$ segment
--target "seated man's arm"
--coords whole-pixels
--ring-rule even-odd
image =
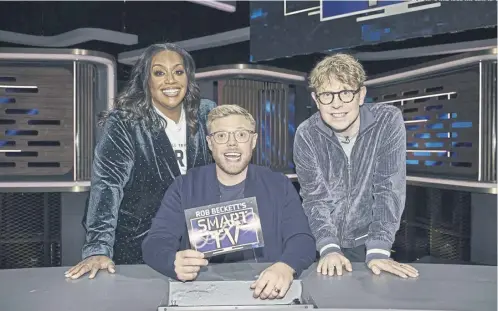
[[[176,278],[174,263],[176,254],[180,246],[180,241],[186,229],[185,218],[181,203],[181,189],[182,177],[176,179],[169,187],[164,196],[159,209],[155,217],[152,221],[152,224],[147,236],[142,243],[143,261],[152,268],[162,274],[172,278]]]
[[[373,259],[385,259],[390,257],[390,250],[400,224],[400,220],[405,206],[406,188],[406,132],[403,118],[401,112],[397,112],[391,120],[385,125],[383,142],[380,152],[377,156],[377,161],[374,172],[374,184],[373,195],[374,199],[373,210],[373,220],[369,228],[369,234],[366,243],[367,250],[366,263]]]
[[[298,179],[300,186],[300,193],[303,200],[303,204],[304,211],[308,219],[311,230],[316,240],[316,247],[321,257],[333,252],[340,252],[340,246],[337,227],[332,221],[331,215],[335,208],[332,201],[332,196],[329,191],[329,187],[319,167],[315,150],[312,139],[308,137],[298,128],[295,138],[294,145],[294,160]]]
[[[285,190],[285,199],[283,208],[281,212],[282,218],[281,228],[283,240],[284,250],[280,261],[286,263],[295,271],[295,275],[298,276],[314,262],[316,258],[315,241],[309,226],[308,220],[303,210],[300,198],[297,192],[289,179],[284,176]]]

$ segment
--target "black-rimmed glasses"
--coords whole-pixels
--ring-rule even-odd
[[[335,95],[338,95],[340,100],[344,103],[348,103],[352,102],[356,94],[360,91],[361,87],[360,87],[356,90],[344,90],[337,92],[325,92],[317,93],[316,96],[319,102],[324,105],[328,105],[332,103],[334,99]]]
[[[244,143],[248,141],[251,136],[251,135],[255,133],[254,131],[246,130],[237,130],[232,132],[224,131],[220,131],[214,132],[208,135],[209,136],[213,138],[216,143],[221,144],[226,144],[229,140],[230,134],[233,134],[235,139],[238,143]]]

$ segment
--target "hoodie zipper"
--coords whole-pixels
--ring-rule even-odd
[[[352,169],[350,161],[339,142],[334,141],[334,139],[330,137],[324,132],[318,128],[318,132],[325,136],[326,138],[331,139],[334,144],[339,145],[338,147],[341,151],[343,155],[346,160],[347,166],[347,205],[344,214],[342,218],[342,225],[340,237],[337,237],[341,246],[344,239],[344,233],[346,225],[345,222],[346,218],[351,206],[350,205],[351,180],[351,169]],[[356,147],[359,140],[374,127],[368,126],[363,132],[359,132],[351,151],[350,158],[352,158]]]
[[[344,233],[346,225],[346,219],[350,209],[350,203],[351,181],[351,165],[350,160],[345,153],[342,147],[343,146],[339,146],[346,160],[347,166],[347,181],[346,185],[347,187],[346,191],[347,195],[347,205],[341,220],[342,224],[340,237],[339,240],[341,246],[344,238]],[[353,155],[353,151],[356,145],[356,144],[358,137],[357,138],[352,148],[350,157]]]

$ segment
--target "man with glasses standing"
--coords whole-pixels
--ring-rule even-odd
[[[418,270],[390,259],[390,252],[404,208],[406,192],[406,133],[402,112],[392,105],[380,104],[364,104],[366,89],[364,83],[366,76],[362,65],[350,55],[337,54],[327,57],[317,64],[310,74],[309,82],[318,111],[297,128],[294,144],[294,158],[304,209],[316,240],[316,248],[320,255],[317,271],[325,275],[342,275],[343,270],[352,271],[351,261],[365,262],[375,275],[385,271],[404,278],[418,276]]]
[[[255,121],[249,112],[243,108],[235,105],[222,105],[212,109],[208,116],[207,125],[208,133],[207,142],[212,153],[215,164],[192,169],[185,175],[178,177],[167,191],[142,247],[144,260],[150,267],[163,274],[182,281],[195,280],[201,268],[209,263],[202,253],[190,248],[185,241],[189,240],[185,219],[184,210],[191,208],[247,198],[256,197],[264,242],[264,247],[210,257],[210,263],[247,262],[270,262],[274,263],[262,272],[252,286],[254,297],[267,298],[271,299],[284,297],[294,278],[313,263],[316,257],[315,242],[297,192],[288,178],[265,167],[249,164],[257,141],[257,134],[255,130]]]

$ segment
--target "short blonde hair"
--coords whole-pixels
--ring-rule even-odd
[[[351,87],[356,88],[361,87],[366,79],[366,74],[363,67],[360,62],[350,55],[339,53],[326,57],[318,63],[316,65],[312,70],[309,76],[309,86],[314,92],[321,88],[324,84],[329,82],[330,78],[333,77],[342,83]]]
[[[207,127],[209,134],[211,131],[211,126],[214,121],[221,118],[233,115],[237,115],[245,117],[251,124],[254,130],[256,123],[253,117],[249,112],[249,111],[242,107],[237,105],[219,105],[210,111],[207,118]]]

